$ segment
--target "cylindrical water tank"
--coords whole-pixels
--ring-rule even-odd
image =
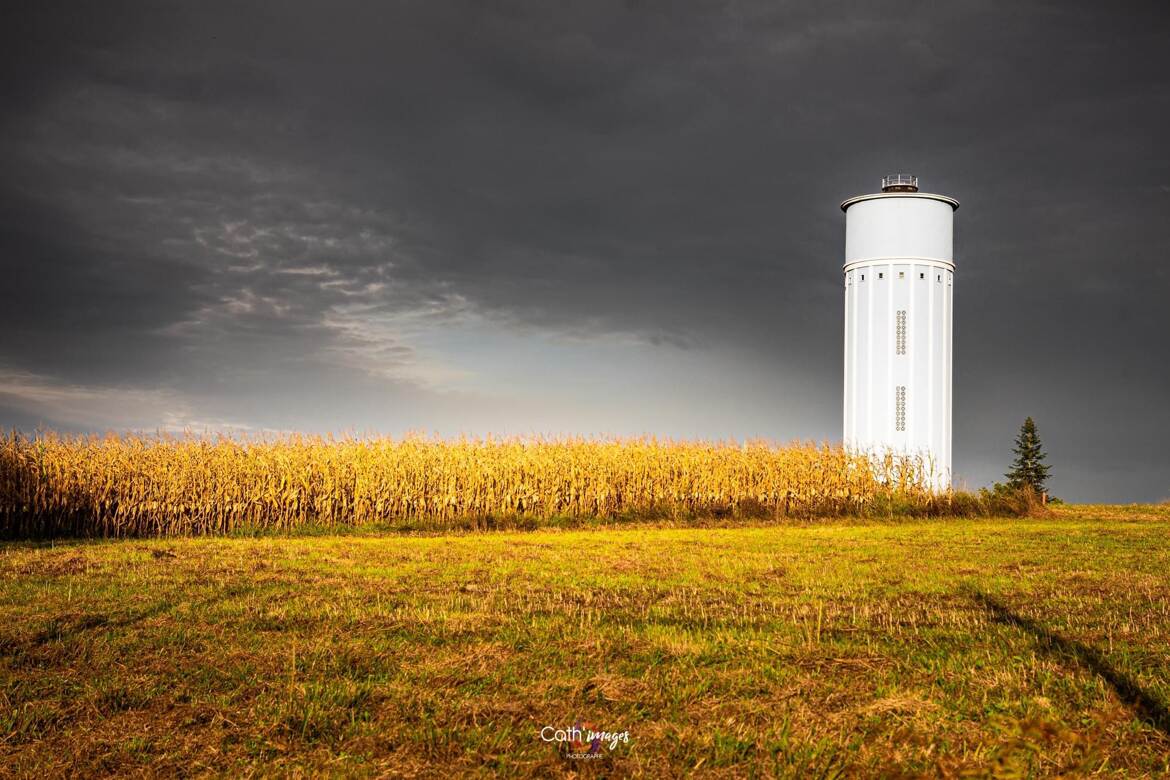
[[[920,456],[929,467],[934,488],[947,489],[951,482],[952,387],[953,214],[960,204],[948,196],[919,192],[916,177],[897,175],[883,178],[882,192],[850,198],[840,205],[846,215],[844,395],[844,443],[849,450],[880,455],[888,452]]]

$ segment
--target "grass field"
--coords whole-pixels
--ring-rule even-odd
[[[9,543],[0,547],[0,773],[43,777],[104,774],[559,775],[782,775],[1023,776],[1098,772],[1104,776],[1155,776],[1170,771],[1170,507],[1066,507],[1046,518],[680,527],[642,526],[434,536],[369,535]],[[630,737],[595,760],[565,759],[540,731],[579,722]]]

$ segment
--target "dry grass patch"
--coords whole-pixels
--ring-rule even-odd
[[[18,776],[165,774],[399,776],[603,774],[613,776],[1012,776],[1156,776],[1170,772],[1170,725],[1163,720],[1170,694],[1170,516],[1122,508],[1100,521],[1081,508],[1062,508],[1047,518],[781,527],[603,529],[408,537],[366,535],[0,545],[0,767]],[[566,759],[539,731],[581,722],[631,735],[596,766]]]

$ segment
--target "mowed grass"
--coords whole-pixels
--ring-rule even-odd
[[[367,535],[11,543],[0,549],[0,772],[13,775],[166,774],[392,776],[519,775],[901,776],[1158,775],[1170,771],[1170,546],[1170,508],[1066,507],[1045,518],[689,528],[644,526],[433,536]],[[631,736],[596,762],[567,759],[537,736],[542,727],[578,722]]]

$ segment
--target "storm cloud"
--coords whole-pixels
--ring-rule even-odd
[[[5,108],[0,118],[0,425],[95,430],[110,428],[599,433],[840,439],[844,198],[876,189],[881,174],[904,170],[963,203],[956,216],[955,468],[972,487],[1000,477],[1021,418],[1033,415],[1050,450],[1056,493],[1075,500],[1152,500],[1170,497],[1170,307],[1170,151],[1170,56],[1165,45],[1170,12],[1163,3],[972,2],[208,3],[33,3],[8,16],[0,75]]]

